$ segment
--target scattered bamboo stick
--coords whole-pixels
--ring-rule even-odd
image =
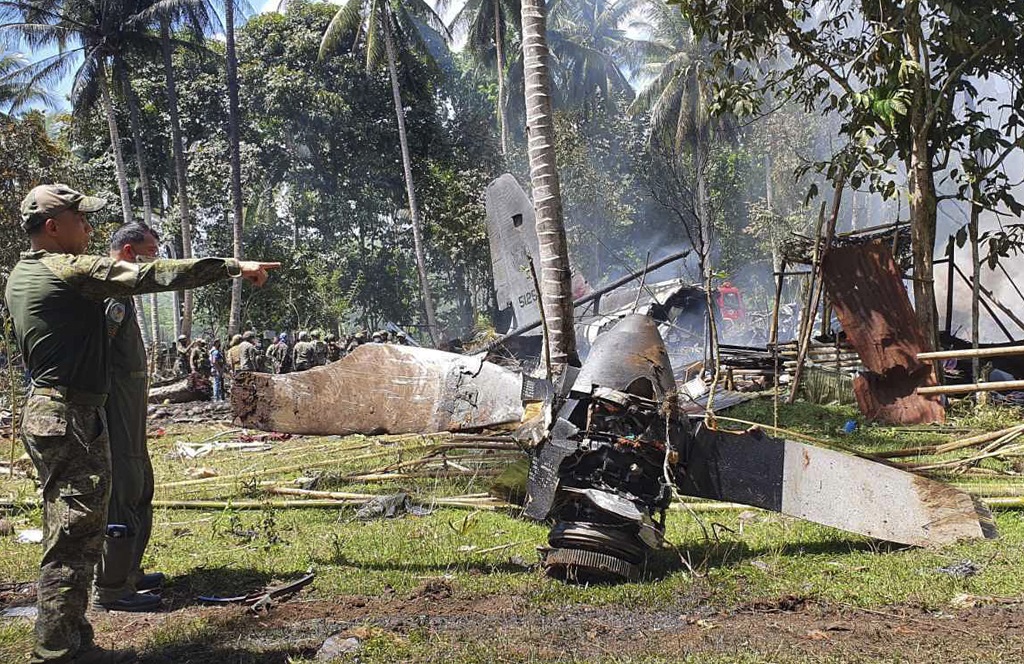
[[[915,390],[917,394],[923,395],[942,394],[960,394],[964,393],[1019,390],[1024,389],[1024,380],[1012,380],[1008,381],[997,381],[956,385],[940,385],[919,387]]]
[[[874,453],[876,456],[884,458],[895,458],[913,456],[938,455],[988,442],[994,440],[1012,432],[1019,433],[1024,432],[1024,424],[1001,430],[985,433],[958,441],[954,441],[941,444]]]

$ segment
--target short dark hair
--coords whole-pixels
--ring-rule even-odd
[[[150,235],[159,242],[159,235],[156,230],[142,222],[134,222],[125,225],[116,230],[113,234],[110,241],[110,251],[118,251],[126,244],[134,245],[145,241],[146,236]]]

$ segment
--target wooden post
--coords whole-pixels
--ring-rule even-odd
[[[953,292],[954,288],[955,244],[955,238],[951,235],[948,242],[946,254],[947,260],[947,290],[946,299],[945,328],[947,333],[952,335]]]
[[[816,246],[820,240],[820,227],[816,238],[814,274],[812,274],[812,281],[817,277],[816,287],[812,289],[813,293],[808,302],[809,306],[806,327],[802,332],[798,350],[798,355],[787,403],[795,403],[802,373],[802,368],[810,343],[811,333],[813,329],[814,315],[817,309],[823,288],[824,281],[821,277],[823,263],[834,237],[836,224],[839,214],[846,177],[846,173],[841,173],[836,183],[831,214],[827,228],[823,245],[819,253]]]

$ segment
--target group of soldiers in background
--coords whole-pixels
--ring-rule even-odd
[[[196,375],[207,378],[212,384],[212,396],[214,400],[223,400],[226,392],[225,380],[237,372],[255,371],[279,374],[306,370],[339,360],[364,343],[390,343],[400,345],[410,345],[406,332],[381,330],[368,334],[364,329],[340,339],[333,333],[325,334],[319,330],[299,332],[296,342],[292,346],[287,333],[280,333],[271,344],[266,344],[261,336],[250,330],[232,337],[226,350],[222,350],[220,339],[209,342],[200,337],[190,341],[186,335],[179,336],[174,348],[175,354],[174,370],[177,375]]]

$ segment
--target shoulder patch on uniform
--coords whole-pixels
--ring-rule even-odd
[[[106,315],[109,321],[116,324],[122,323],[126,314],[126,307],[122,302],[114,300],[108,304],[106,311]]]

